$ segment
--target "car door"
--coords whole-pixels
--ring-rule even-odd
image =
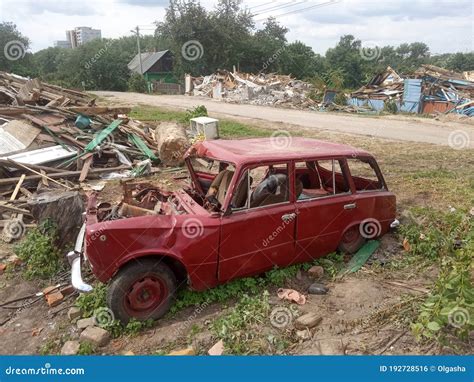
[[[325,160],[313,161],[317,165],[309,166],[308,171],[315,171],[316,185],[311,185],[309,190],[304,188],[296,201],[296,231],[295,262],[303,262],[312,260],[336,250],[342,235],[347,225],[353,218],[356,205],[354,196],[351,192],[345,159]]]
[[[246,206],[233,209],[230,215],[222,217],[221,224],[221,233],[219,253],[219,266],[218,277],[221,283],[239,277],[258,274],[277,266],[285,266],[291,263],[294,256],[296,215],[291,188],[293,178],[289,173],[289,162],[272,167],[272,171],[280,171],[286,167],[287,182],[286,197],[282,199],[277,198],[282,196],[276,194],[259,205],[251,205],[258,199],[254,191],[258,190],[263,181],[270,176],[268,172],[261,179],[253,174],[252,170],[269,165],[259,166],[248,170],[246,177],[242,176],[240,182],[247,180],[249,189]],[[284,192],[282,186],[278,192]]]

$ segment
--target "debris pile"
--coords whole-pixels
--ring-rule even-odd
[[[63,202],[77,198],[75,189],[100,190],[104,182],[84,183],[90,179],[99,178],[111,179],[137,176],[158,172],[155,166],[159,161],[153,127],[131,119],[127,115],[129,108],[94,107],[94,100],[88,94],[43,83],[36,79],[31,80],[12,74],[0,72],[0,219],[3,239],[8,242],[20,238],[27,227],[43,218],[50,202],[72,207],[78,203]],[[62,215],[68,218],[67,208]]]
[[[469,72],[460,73],[448,70],[432,65],[422,65],[414,74],[416,78],[422,79],[423,83],[422,89],[423,95],[423,100],[425,103],[434,102],[441,102],[447,105],[446,110],[469,116],[474,116],[474,83],[469,76]]]
[[[49,84],[42,82],[38,79],[29,79],[13,74],[4,72],[0,72],[0,104],[5,105],[13,105],[17,106],[30,105],[46,106],[47,107],[58,106],[62,107],[72,105],[81,106],[94,104],[95,100],[83,92],[67,89],[54,85]]]
[[[358,113],[371,109],[375,111],[380,111],[384,109],[387,101],[392,102],[398,111],[431,114],[448,113],[453,112],[467,116],[474,116],[474,85],[472,72],[459,73],[430,65],[422,65],[413,75],[402,78],[396,71],[389,66],[386,70],[374,76],[368,84],[351,93],[348,102],[349,109],[345,107],[336,109],[353,112],[354,107]]]
[[[368,84],[351,93],[351,97],[362,99],[370,99],[385,100],[394,98],[399,100],[403,94],[404,86],[403,80],[395,70],[388,66],[385,71],[376,75],[370,80]]]
[[[285,107],[299,109],[306,109],[317,104],[309,96],[310,92],[314,90],[314,86],[308,83],[292,78],[288,75],[267,74],[263,73],[255,74],[232,72],[225,70],[218,70],[217,72],[207,76],[201,77],[188,77],[187,83],[186,94],[197,96],[205,96],[233,103],[245,103],[257,105],[264,105]]]

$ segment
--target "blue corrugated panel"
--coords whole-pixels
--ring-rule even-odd
[[[348,104],[359,107],[370,107],[372,110],[379,111],[383,110],[384,106],[384,100],[362,99],[355,98],[351,98],[348,100]]]
[[[404,79],[404,86],[403,101],[401,107],[401,111],[405,112],[418,113],[420,106],[421,91],[421,87],[422,79]]]

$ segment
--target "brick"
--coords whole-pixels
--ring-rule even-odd
[[[66,341],[61,350],[61,355],[76,355],[78,352],[80,347],[80,343],[77,341]]]
[[[312,328],[316,326],[322,321],[322,317],[314,313],[307,313],[297,318],[294,325],[296,329],[301,330],[308,328]]]
[[[80,338],[83,341],[87,341],[97,346],[105,346],[109,342],[110,338],[110,333],[102,328],[93,326],[89,326],[81,333]]]
[[[46,300],[49,307],[54,307],[60,304],[64,299],[64,297],[61,292],[57,291],[46,295]]]

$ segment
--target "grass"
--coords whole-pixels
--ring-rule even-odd
[[[225,139],[260,137],[268,137],[272,135],[273,130],[241,123],[233,120],[219,119],[219,129],[221,137]],[[155,107],[140,106],[132,109],[130,117],[138,120],[145,121],[162,122],[167,121],[180,122],[184,123],[188,116],[188,113],[184,111],[169,110]]]

